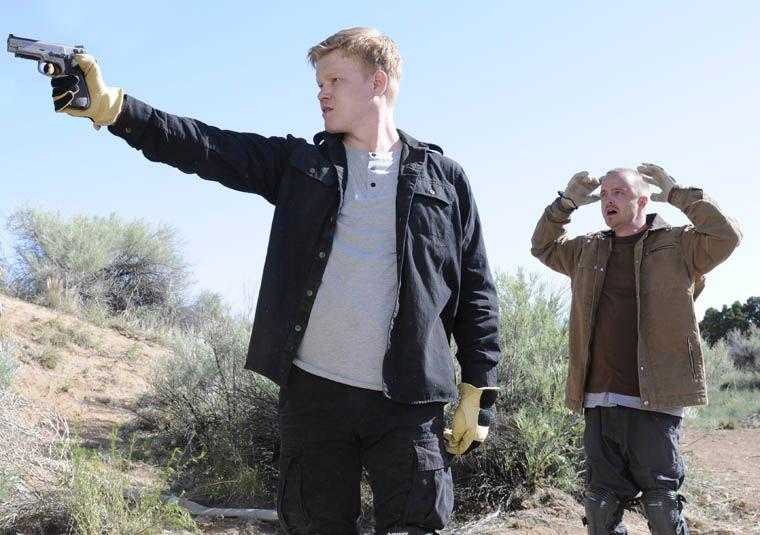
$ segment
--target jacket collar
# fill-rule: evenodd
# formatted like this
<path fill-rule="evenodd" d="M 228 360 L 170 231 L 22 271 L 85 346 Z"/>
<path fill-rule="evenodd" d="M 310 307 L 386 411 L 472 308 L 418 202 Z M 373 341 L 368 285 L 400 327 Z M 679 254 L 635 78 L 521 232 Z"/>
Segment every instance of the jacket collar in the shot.
<path fill-rule="evenodd" d="M 654 231 L 663 229 L 667 230 L 671 228 L 671 225 L 666 222 L 659 214 L 651 213 L 646 215 L 646 223 L 648 227 L 648 231 Z M 613 229 L 608 229 L 601 232 L 604 237 L 612 237 L 614 233 Z"/>
<path fill-rule="evenodd" d="M 647 214 L 647 223 L 651 231 L 656 230 L 666 229 L 670 229 L 671 225 L 666 222 L 659 214 L 654 213 L 652 214 Z"/>
<path fill-rule="evenodd" d="M 342 146 L 342 140 L 345 134 L 339 133 L 331 133 L 323 131 L 316 134 L 313 139 L 316 146 L 321 148 L 324 144 L 331 153 L 338 146 Z M 429 148 L 438 152 L 444 152 L 438 146 L 421 142 L 402 130 L 398 129 L 397 131 L 403 146 L 412 149 L 425 149 Z M 401 148 L 403 152 L 404 147 Z"/>
<path fill-rule="evenodd" d="M 399 178 L 403 181 L 410 183 L 413 188 L 417 178 L 423 171 L 428 149 L 443 153 L 442 149 L 435 145 L 420 142 L 410 135 L 400 129 L 397 130 L 401 143 L 400 168 Z M 340 180 L 343 180 L 343 171 L 346 166 L 346 157 L 345 148 L 342 142 L 344 135 L 340 133 L 331 133 L 323 131 L 314 135 L 314 143 L 319 149 L 336 167 Z"/>

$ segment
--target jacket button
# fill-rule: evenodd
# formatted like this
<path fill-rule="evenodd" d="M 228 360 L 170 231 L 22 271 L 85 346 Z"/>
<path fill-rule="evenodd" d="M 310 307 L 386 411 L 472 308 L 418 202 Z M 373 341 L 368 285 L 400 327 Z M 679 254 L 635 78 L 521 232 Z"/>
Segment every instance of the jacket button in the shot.
<path fill-rule="evenodd" d="M 316 173 L 316 169 L 313 167 L 309 169 L 309 173 L 313 175 L 314 174 Z"/>
<path fill-rule="evenodd" d="M 431 188 L 429 191 L 430 194 L 435 194 L 435 190 Z"/>
<path fill-rule="evenodd" d="M 307 290 L 306 295 L 310 297 L 312 297 L 314 294 L 315 293 L 311 290 Z"/>
<path fill-rule="evenodd" d="M 324 251 L 320 251 L 318 255 L 320 259 L 326 258 L 325 257 L 326 255 Z"/>
<path fill-rule="evenodd" d="M 296 332 L 300 332 L 302 330 L 302 326 L 300 325 L 296 325 L 294 329 L 295 329 Z"/>
<path fill-rule="evenodd" d="M 647 400 L 643 401 L 643 404 L 646 406 L 650 405 L 649 404 L 649 402 L 650 401 Z"/>
<path fill-rule="evenodd" d="M 125 133 L 129 134 L 130 133 L 132 132 L 132 129 L 128 127 L 125 128 Z"/>

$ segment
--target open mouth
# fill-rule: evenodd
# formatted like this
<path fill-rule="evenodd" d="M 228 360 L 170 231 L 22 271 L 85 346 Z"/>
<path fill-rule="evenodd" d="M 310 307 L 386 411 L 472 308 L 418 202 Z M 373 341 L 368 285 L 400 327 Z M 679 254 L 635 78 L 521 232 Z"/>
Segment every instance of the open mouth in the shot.
<path fill-rule="evenodd" d="M 605 215 L 610 216 L 612 216 L 618 214 L 618 210 L 615 208 L 609 208 L 605 210 Z"/>
<path fill-rule="evenodd" d="M 323 109 L 322 107 L 322 111 L 323 117 L 332 111 L 333 111 L 333 108 L 329 107 L 324 107 Z"/>

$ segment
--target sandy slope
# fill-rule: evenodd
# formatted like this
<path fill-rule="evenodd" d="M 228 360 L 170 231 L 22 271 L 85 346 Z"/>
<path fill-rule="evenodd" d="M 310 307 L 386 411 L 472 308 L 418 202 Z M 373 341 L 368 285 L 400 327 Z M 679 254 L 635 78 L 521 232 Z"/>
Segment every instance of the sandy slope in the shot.
<path fill-rule="evenodd" d="M 151 363 L 168 354 L 168 349 L 142 340 L 128 338 L 112 329 L 96 327 L 75 317 L 8 297 L 0 293 L 0 304 L 3 310 L 0 322 L 21 349 L 21 364 L 12 386 L 23 396 L 41 408 L 53 409 L 69 420 L 72 429 L 85 441 L 98 441 L 107 439 L 114 425 L 122 424 L 133 416 L 130 406 L 133 400 L 148 388 L 147 380 L 152 370 Z M 46 369 L 31 356 L 43 349 L 34 335 L 46 322 L 67 327 L 86 334 L 97 347 L 85 348 L 71 343 L 53 349 L 59 360 L 54 369 Z"/>

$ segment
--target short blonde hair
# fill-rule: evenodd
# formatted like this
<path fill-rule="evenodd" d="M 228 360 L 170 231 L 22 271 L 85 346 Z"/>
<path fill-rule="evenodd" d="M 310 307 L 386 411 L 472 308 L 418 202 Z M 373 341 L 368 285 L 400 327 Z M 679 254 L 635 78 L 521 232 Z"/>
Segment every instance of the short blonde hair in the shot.
<path fill-rule="evenodd" d="M 369 75 L 378 70 L 383 70 L 389 77 L 388 96 L 390 100 L 394 101 L 398 91 L 401 76 L 402 60 L 396 43 L 376 29 L 363 27 L 354 27 L 341 30 L 309 49 L 307 57 L 311 65 L 315 68 L 318 61 L 329 53 L 339 50 L 347 56 L 358 60 L 366 66 Z"/>
<path fill-rule="evenodd" d="M 649 183 L 645 181 L 643 177 L 636 169 L 626 168 L 615 168 L 610 170 L 602 177 L 601 182 L 609 176 L 617 176 L 627 181 L 636 195 L 640 196 L 650 197 L 651 193 Z"/>

